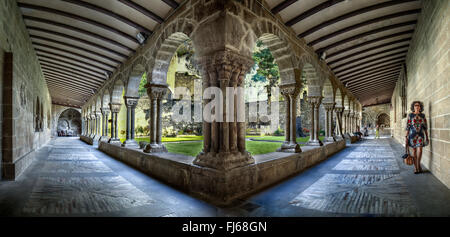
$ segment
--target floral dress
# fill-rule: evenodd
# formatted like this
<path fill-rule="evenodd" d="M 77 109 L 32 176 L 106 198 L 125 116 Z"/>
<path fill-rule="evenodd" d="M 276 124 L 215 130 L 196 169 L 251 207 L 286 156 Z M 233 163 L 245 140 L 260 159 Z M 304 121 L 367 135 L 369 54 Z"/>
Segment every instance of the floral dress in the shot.
<path fill-rule="evenodd" d="M 417 114 L 411 113 L 408 116 L 407 124 L 406 126 L 406 130 L 409 131 L 408 142 L 409 140 L 409 147 L 413 148 L 426 146 L 425 141 L 425 133 L 424 133 L 427 129 L 427 121 L 424 114 L 422 113 Z"/>

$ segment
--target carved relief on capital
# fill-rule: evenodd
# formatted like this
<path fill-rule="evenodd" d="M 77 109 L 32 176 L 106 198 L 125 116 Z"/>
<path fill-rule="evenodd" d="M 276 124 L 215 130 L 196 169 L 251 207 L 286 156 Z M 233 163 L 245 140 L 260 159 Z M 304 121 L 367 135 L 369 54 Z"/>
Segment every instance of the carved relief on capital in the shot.
<path fill-rule="evenodd" d="M 104 115 L 108 115 L 110 112 L 110 108 L 101 108 L 101 113 Z"/>
<path fill-rule="evenodd" d="M 333 102 L 327 102 L 325 103 L 324 101 L 323 105 L 325 110 L 328 111 L 332 111 L 334 109 L 335 105 L 335 103 Z"/>
<path fill-rule="evenodd" d="M 344 109 L 343 114 L 345 116 L 349 116 L 350 112 L 350 110 L 346 109 Z"/>
<path fill-rule="evenodd" d="M 130 97 L 124 96 L 124 99 L 126 107 L 128 107 L 133 108 L 137 106 L 139 98 L 137 97 Z"/>
<path fill-rule="evenodd" d="M 340 106 L 335 105 L 337 106 L 334 107 L 334 111 L 338 113 L 342 113 L 344 111 L 344 107 Z"/>
<path fill-rule="evenodd" d="M 148 96 L 152 99 L 162 99 L 166 93 L 167 91 L 168 85 L 166 84 L 161 84 L 149 83 L 145 85 L 145 88 L 147 88 L 147 92 Z"/>
<path fill-rule="evenodd" d="M 291 97 L 295 98 L 297 97 L 299 93 L 301 88 L 300 88 L 294 84 L 284 84 L 279 86 L 280 90 L 280 93 L 285 97 Z"/>
<path fill-rule="evenodd" d="M 122 104 L 113 103 L 108 104 L 110 105 L 110 109 L 112 113 L 118 113 L 120 111 L 121 105 Z"/>
<path fill-rule="evenodd" d="M 312 105 L 313 106 L 317 107 L 321 105 L 320 104 L 322 100 L 323 97 L 321 96 L 308 96 L 307 99 L 308 103 Z"/>

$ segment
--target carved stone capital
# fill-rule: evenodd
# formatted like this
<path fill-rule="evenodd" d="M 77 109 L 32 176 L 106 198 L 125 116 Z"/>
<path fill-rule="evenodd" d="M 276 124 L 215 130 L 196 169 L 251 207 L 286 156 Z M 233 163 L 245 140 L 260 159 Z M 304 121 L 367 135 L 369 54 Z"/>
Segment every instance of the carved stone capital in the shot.
<path fill-rule="evenodd" d="M 344 107 L 339 106 L 335 106 L 334 109 L 334 111 L 338 113 L 342 113 L 344 111 Z"/>
<path fill-rule="evenodd" d="M 346 109 L 344 109 L 343 114 L 345 116 L 349 116 L 350 112 L 350 110 Z"/>
<path fill-rule="evenodd" d="M 112 103 L 108 104 L 110 105 L 110 109 L 112 113 L 118 113 L 120 111 L 121 105 L 121 104 Z"/>
<path fill-rule="evenodd" d="M 147 83 L 145 86 L 146 89 L 147 87 L 147 92 L 148 96 L 152 99 L 162 99 L 164 96 L 166 94 L 168 85 L 166 84 Z"/>
<path fill-rule="evenodd" d="M 334 109 L 335 105 L 335 103 L 333 102 L 325 102 L 327 103 L 323 103 L 324 109 L 327 111 L 332 111 Z"/>
<path fill-rule="evenodd" d="M 301 89 L 294 84 L 284 84 L 279 86 L 280 90 L 280 93 L 285 97 L 292 97 L 296 98 L 298 95 Z"/>
<path fill-rule="evenodd" d="M 307 100 L 309 104 L 311 104 L 313 106 L 318 107 L 320 104 L 323 97 L 321 96 L 308 96 L 307 99 L 309 100 Z"/>
<path fill-rule="evenodd" d="M 137 97 L 130 97 L 124 96 L 124 99 L 126 107 L 131 108 L 135 108 L 137 106 L 139 98 Z"/>
<path fill-rule="evenodd" d="M 101 113 L 104 115 L 108 115 L 110 112 L 110 108 L 101 108 Z"/>

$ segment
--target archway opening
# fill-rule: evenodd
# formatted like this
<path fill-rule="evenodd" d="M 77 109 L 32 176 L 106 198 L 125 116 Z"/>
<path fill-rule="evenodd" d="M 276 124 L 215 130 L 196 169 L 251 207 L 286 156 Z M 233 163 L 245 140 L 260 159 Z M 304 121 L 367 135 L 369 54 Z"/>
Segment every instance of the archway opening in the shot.
<path fill-rule="evenodd" d="M 58 137 L 66 137 L 79 136 L 81 133 L 81 113 L 74 109 L 68 109 L 64 111 L 63 111 L 59 117 L 58 119 L 57 126 L 57 133 Z"/>

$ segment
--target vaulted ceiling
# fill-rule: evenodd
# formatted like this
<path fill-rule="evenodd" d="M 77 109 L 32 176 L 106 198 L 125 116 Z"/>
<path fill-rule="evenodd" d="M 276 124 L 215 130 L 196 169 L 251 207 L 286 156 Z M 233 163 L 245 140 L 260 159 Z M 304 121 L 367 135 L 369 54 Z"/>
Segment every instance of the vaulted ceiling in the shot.
<path fill-rule="evenodd" d="M 52 97 L 53 103 L 77 107 L 83 105 L 86 99 L 93 95 L 113 71 L 139 48 L 137 35 L 140 31 L 148 35 L 160 24 L 181 4 L 183 0 L 17 0 L 44 73 Z M 292 28 L 300 38 L 304 39 L 320 56 L 324 56 L 326 61 L 340 81 L 365 105 L 389 102 L 407 52 L 421 6 L 420 0 L 265 0 L 273 14 L 277 14 L 287 26 Z"/>
<path fill-rule="evenodd" d="M 338 78 L 360 101 L 364 105 L 389 102 L 402 66 L 405 60 L 411 38 L 414 31 L 421 5 L 420 1 L 416 0 L 293 0 L 265 0 L 272 12 L 279 15 L 285 24 L 293 29 L 298 37 L 302 38 L 321 56 L 325 56 L 325 60 Z"/>
<path fill-rule="evenodd" d="M 137 34 L 141 31 L 148 36 L 172 12 L 178 7 L 182 0 L 85 0 L 17 0 L 39 60 L 52 98 L 52 103 L 76 107 L 83 105 L 88 98 L 95 93 L 116 68 L 135 52 L 139 45 Z"/>

